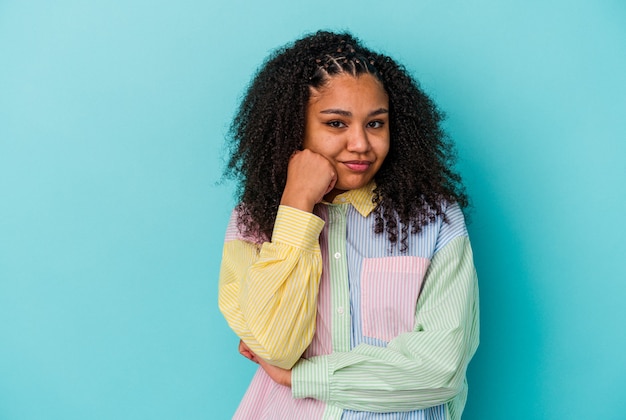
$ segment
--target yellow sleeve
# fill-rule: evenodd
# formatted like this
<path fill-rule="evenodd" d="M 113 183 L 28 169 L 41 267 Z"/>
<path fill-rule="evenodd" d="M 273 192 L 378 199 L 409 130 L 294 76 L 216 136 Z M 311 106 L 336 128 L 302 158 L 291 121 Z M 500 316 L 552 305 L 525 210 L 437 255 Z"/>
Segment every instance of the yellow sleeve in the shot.
<path fill-rule="evenodd" d="M 227 235 L 224 247 L 219 282 L 219 306 L 229 325 L 254 353 L 274 365 L 288 369 L 294 365 L 311 342 L 315 329 L 318 290 L 322 267 L 321 254 L 319 246 L 319 235 L 324 225 L 323 220 L 310 213 L 286 206 L 279 206 L 271 242 L 260 245 Z M 232 217 L 229 229 L 232 233 L 235 229 L 236 217 Z"/>

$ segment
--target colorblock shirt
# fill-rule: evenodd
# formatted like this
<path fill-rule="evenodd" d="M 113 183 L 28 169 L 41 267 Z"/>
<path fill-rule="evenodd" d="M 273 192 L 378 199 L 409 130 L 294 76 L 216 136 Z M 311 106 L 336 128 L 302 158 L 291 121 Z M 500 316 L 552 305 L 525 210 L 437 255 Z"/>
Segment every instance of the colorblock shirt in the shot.
<path fill-rule="evenodd" d="M 467 396 L 466 368 L 478 345 L 479 327 L 478 289 L 471 248 L 461 210 L 454 204 L 445 208 L 445 217 L 439 217 L 416 234 L 409 234 L 407 252 L 391 245 L 385 234 L 375 234 L 372 195 L 371 185 L 339 195 L 333 202 L 316 205 L 314 214 L 283 206 L 279 207 L 271 242 L 264 243 L 244 238 L 239 233 L 234 212 L 227 231 L 220 278 L 219 305 L 230 326 L 256 354 L 276 365 L 292 369 L 292 389 L 276 384 L 259 367 L 234 417 L 240 419 L 460 419 Z"/>

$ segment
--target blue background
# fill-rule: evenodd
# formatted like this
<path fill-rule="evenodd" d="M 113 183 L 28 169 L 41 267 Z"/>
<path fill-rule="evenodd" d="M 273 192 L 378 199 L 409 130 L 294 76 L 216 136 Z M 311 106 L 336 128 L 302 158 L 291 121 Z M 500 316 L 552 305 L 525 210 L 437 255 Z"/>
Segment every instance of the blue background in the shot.
<path fill-rule="evenodd" d="M 14 1 L 0 1 L 0 419 L 187 419 L 230 418 L 253 372 L 253 366 L 236 353 L 237 341 L 217 310 L 217 280 L 223 234 L 233 200 L 231 183 L 217 185 L 223 165 L 223 139 L 237 102 L 254 71 L 270 50 L 315 29 L 350 29 L 368 45 L 392 55 L 407 66 L 447 114 L 446 128 L 457 144 L 463 174 L 474 205 L 470 229 L 481 286 L 482 343 L 469 369 L 470 395 L 464 419 L 623 419 L 626 411 L 626 271 L 624 267 L 626 195 L 626 4 L 622 1 L 336 1 L 297 2 L 284 0 L 260 1 Z"/>

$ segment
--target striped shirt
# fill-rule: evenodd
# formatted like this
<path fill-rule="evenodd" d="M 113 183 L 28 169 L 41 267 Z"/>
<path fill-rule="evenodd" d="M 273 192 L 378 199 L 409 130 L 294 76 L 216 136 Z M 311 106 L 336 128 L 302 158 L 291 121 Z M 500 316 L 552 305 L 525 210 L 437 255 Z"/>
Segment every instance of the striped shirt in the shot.
<path fill-rule="evenodd" d="M 471 249 L 462 213 L 457 205 L 446 208 L 446 223 L 441 216 L 417 234 L 409 235 L 407 253 L 391 246 L 385 235 L 373 234 L 372 185 L 337 196 L 333 202 L 317 205 L 314 214 L 283 206 L 279 209 L 271 242 L 261 244 L 243 238 L 239 235 L 234 214 L 227 230 L 220 280 L 219 304 L 230 326 L 256 354 L 276 365 L 292 369 L 292 389 L 275 384 L 262 369 L 258 370 L 235 416 L 242 419 L 460 419 L 467 395 L 466 368 L 478 345 L 478 290 Z"/>

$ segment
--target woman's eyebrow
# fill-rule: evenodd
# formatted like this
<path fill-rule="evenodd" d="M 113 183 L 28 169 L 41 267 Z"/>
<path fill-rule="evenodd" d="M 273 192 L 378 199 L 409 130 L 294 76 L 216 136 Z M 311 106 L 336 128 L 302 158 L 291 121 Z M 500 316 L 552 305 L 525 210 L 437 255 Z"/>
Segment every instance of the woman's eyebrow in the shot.
<path fill-rule="evenodd" d="M 319 112 L 322 114 L 336 114 L 348 117 L 352 116 L 352 113 L 348 111 L 340 109 L 326 109 Z"/>
<path fill-rule="evenodd" d="M 322 114 L 334 114 L 341 115 L 347 117 L 351 117 L 352 113 L 349 111 L 338 109 L 330 108 L 332 109 L 326 109 L 319 112 Z M 374 116 L 382 114 L 387 114 L 389 113 L 388 109 L 384 108 L 379 108 L 369 113 L 368 116 Z"/>
<path fill-rule="evenodd" d="M 388 109 L 384 108 L 379 108 L 379 109 L 372 111 L 369 115 L 370 117 L 382 114 L 387 114 L 389 113 Z"/>

